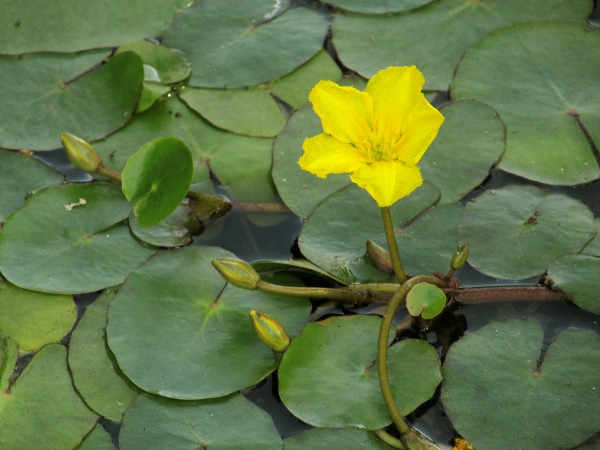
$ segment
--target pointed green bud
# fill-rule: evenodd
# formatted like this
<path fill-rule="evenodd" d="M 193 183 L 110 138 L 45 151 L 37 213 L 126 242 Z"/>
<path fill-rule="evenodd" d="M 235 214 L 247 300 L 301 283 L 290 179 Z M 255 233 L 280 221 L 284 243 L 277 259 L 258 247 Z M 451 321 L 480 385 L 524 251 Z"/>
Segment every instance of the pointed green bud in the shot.
<path fill-rule="evenodd" d="M 250 320 L 259 338 L 268 346 L 276 352 L 284 352 L 289 346 L 291 341 L 282 324 L 277 319 L 262 312 L 254 310 L 249 311 Z"/>
<path fill-rule="evenodd" d="M 102 165 L 102 161 L 92 146 L 86 141 L 78 137 L 68 133 L 63 133 L 61 136 L 61 141 L 69 159 L 75 166 L 90 173 L 95 173 Z"/>
<path fill-rule="evenodd" d="M 393 273 L 393 267 L 391 257 L 389 252 L 384 248 L 380 246 L 371 240 L 367 240 L 366 247 L 367 245 L 367 254 L 372 263 L 380 270 L 385 273 Z"/>
<path fill-rule="evenodd" d="M 462 268 L 466 262 L 469 254 L 469 245 L 470 244 L 466 243 L 456 252 L 451 261 L 451 266 L 453 270 L 458 270 Z"/>
<path fill-rule="evenodd" d="M 254 270 L 250 264 L 242 260 L 230 258 L 222 258 L 220 259 L 216 259 L 211 262 L 213 266 L 227 282 L 242 289 L 255 290 L 260 280 L 259 274 Z"/>

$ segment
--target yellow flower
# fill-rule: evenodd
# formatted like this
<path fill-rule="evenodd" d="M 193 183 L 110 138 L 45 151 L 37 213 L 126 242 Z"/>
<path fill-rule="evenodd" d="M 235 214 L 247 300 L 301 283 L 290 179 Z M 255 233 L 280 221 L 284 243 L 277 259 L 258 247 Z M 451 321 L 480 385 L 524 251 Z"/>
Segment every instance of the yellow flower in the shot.
<path fill-rule="evenodd" d="M 320 81 L 311 91 L 309 98 L 322 123 L 324 133 L 307 139 L 303 143 L 304 154 L 298 161 L 301 168 L 323 178 L 330 174 L 351 173 L 350 180 L 368 191 L 381 207 L 389 206 L 399 199 L 408 195 L 422 183 L 421 173 L 416 165 L 437 134 L 444 118 L 424 97 L 421 91 L 424 81 L 422 74 L 415 66 L 405 67 L 390 67 L 381 71 L 370 79 L 364 93 L 352 87 L 344 87 L 330 81 Z"/>

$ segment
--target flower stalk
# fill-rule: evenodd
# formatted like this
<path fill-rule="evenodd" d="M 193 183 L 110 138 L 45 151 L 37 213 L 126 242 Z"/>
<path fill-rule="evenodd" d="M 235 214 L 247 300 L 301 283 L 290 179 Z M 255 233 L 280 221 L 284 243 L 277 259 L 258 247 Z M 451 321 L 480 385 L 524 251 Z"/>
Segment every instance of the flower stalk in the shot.
<path fill-rule="evenodd" d="M 390 211 L 389 207 L 382 207 L 381 209 L 385 233 L 390 253 L 393 269 L 396 276 L 400 283 L 403 283 L 407 281 L 407 277 L 404 271 L 399 252 L 395 235 Z"/>

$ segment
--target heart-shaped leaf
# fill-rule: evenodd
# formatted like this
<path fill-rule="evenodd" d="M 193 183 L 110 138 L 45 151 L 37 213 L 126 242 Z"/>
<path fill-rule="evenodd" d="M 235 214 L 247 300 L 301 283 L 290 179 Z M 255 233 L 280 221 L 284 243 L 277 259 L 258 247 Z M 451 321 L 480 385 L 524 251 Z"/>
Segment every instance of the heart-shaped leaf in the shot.
<path fill-rule="evenodd" d="M 446 294 L 438 287 L 428 283 L 418 283 L 409 291 L 406 297 L 406 305 L 409 312 L 412 316 L 420 316 L 424 319 L 432 319 L 441 313 L 446 303 Z"/>
<path fill-rule="evenodd" d="M 366 430 L 349 428 L 347 429 L 322 428 L 315 428 L 284 439 L 284 450 L 303 450 L 307 449 L 316 450 L 345 450 L 353 448 L 359 448 L 362 450 L 389 450 L 389 447 L 385 444 L 372 433 Z"/>

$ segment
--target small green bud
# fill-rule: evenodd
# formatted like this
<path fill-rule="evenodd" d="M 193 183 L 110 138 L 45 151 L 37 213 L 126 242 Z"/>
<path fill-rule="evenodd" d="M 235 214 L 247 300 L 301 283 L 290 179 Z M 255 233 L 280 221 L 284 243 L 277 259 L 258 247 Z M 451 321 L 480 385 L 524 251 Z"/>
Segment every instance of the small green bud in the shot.
<path fill-rule="evenodd" d="M 385 273 L 393 273 L 393 267 L 391 257 L 389 252 L 384 248 L 380 246 L 371 240 L 367 240 L 366 246 L 367 248 L 367 254 L 372 263 L 380 270 Z"/>
<path fill-rule="evenodd" d="M 469 245 L 470 244 L 466 243 L 456 252 L 451 261 L 451 266 L 453 270 L 458 270 L 462 268 L 466 262 L 469 254 Z"/>
<path fill-rule="evenodd" d="M 223 258 L 219 259 L 216 259 L 211 262 L 213 266 L 227 282 L 237 287 L 249 290 L 255 290 L 260 280 L 259 274 L 254 270 L 250 264 L 242 260 L 230 258 Z"/>
<path fill-rule="evenodd" d="M 249 311 L 250 320 L 259 338 L 268 346 L 276 352 L 284 352 L 289 346 L 291 341 L 282 324 L 277 319 L 262 312 L 254 310 Z"/>
<path fill-rule="evenodd" d="M 61 136 L 61 141 L 69 159 L 75 166 L 90 173 L 95 173 L 102 165 L 102 161 L 92 146 L 86 141 L 78 137 L 68 133 L 63 133 Z"/>

